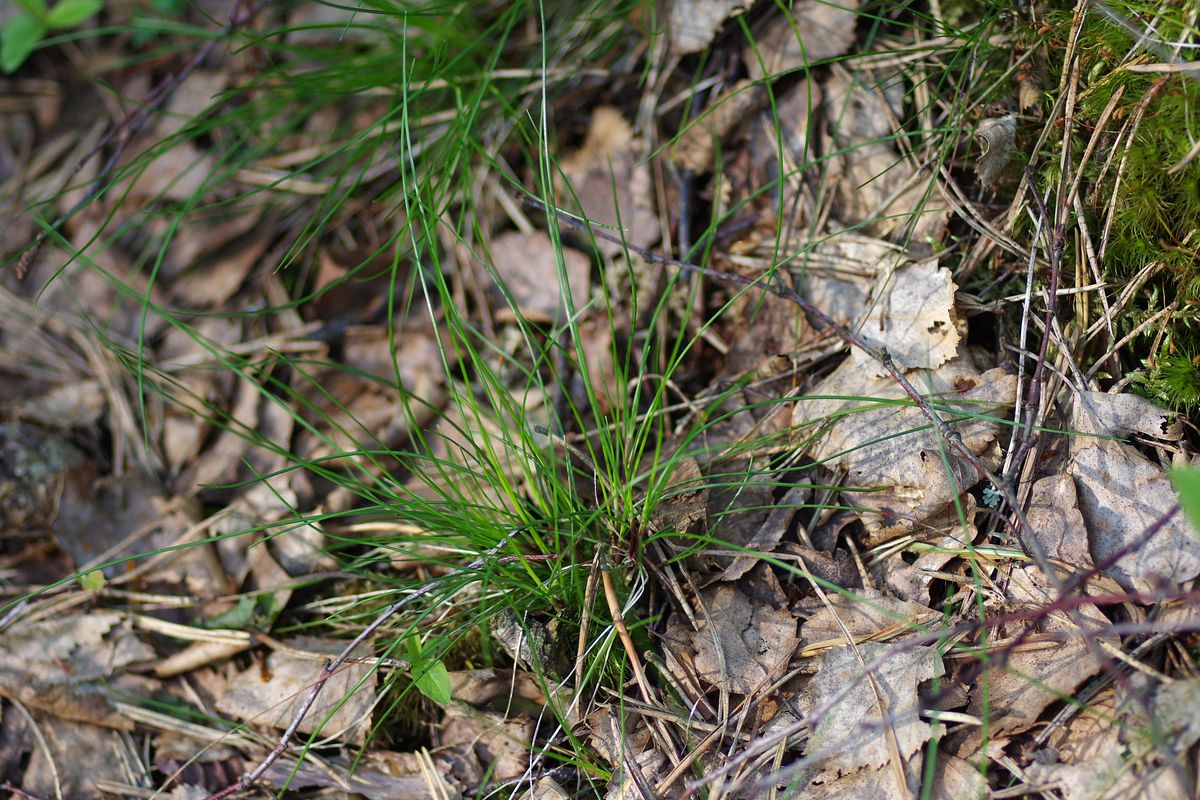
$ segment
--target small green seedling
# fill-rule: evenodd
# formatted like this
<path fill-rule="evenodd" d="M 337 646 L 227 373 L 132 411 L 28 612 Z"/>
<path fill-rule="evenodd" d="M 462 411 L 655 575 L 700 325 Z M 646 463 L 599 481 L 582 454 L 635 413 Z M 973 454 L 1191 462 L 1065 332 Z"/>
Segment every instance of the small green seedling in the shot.
<path fill-rule="evenodd" d="M 439 705 L 448 705 L 452 696 L 452 689 L 448 670 L 443 662 L 424 653 L 418 635 L 412 634 L 406 641 L 412 677 L 418 690 Z"/>
<path fill-rule="evenodd" d="M 79 581 L 83 589 L 89 591 L 98 591 L 104 588 L 106 581 L 102 571 L 98 569 L 83 573 L 79 577 Z"/>
<path fill-rule="evenodd" d="M 1179 498 L 1179 505 L 1196 530 L 1200 532 L 1200 471 L 1192 467 L 1176 467 L 1170 471 L 1170 477 Z"/>
<path fill-rule="evenodd" d="M 0 70 L 9 75 L 20 67 L 49 31 L 67 29 L 77 26 L 99 12 L 104 0 L 60 0 L 52 8 L 47 6 L 46 0 L 14 0 L 26 12 L 10 18 L 0 34 Z"/>

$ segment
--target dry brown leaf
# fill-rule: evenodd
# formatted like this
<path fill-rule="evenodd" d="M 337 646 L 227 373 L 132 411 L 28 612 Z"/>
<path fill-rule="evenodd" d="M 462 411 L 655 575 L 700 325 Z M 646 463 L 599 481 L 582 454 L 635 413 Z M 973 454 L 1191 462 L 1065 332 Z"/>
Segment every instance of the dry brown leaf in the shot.
<path fill-rule="evenodd" d="M 196 195 L 215 172 L 216 160 L 189 140 L 180 140 L 171 147 L 157 151 L 144 167 L 130 173 L 129 178 L 121 180 L 117 192 L 129 191 L 128 197 L 144 200 L 154 199 L 176 201 L 186 200 Z M 158 140 L 144 137 L 129 147 L 122 160 L 120 169 L 125 170 L 134 159 L 140 156 L 149 157 L 148 152 Z M 215 189 L 215 184 L 208 182 L 208 189 Z"/>
<path fill-rule="evenodd" d="M 1082 393 L 1076 402 L 1073 420 L 1079 432 L 1106 435 L 1119 435 L 1138 434 L 1169 441 L 1177 441 L 1182 437 L 1183 427 L 1179 415 L 1161 407 L 1144 397 L 1129 393 L 1112 393 L 1087 391 Z"/>
<path fill-rule="evenodd" d="M 959 556 L 954 551 L 962 552 L 978 539 L 978 531 L 976 523 L 977 503 L 973 495 L 967 494 L 961 500 L 963 517 L 966 521 L 965 531 L 956 515 L 950 521 L 949 532 L 939 538 L 922 536 L 922 539 L 933 545 L 934 549 L 919 554 L 911 564 L 899 559 L 889 560 L 884 576 L 885 585 L 901 599 L 928 605 L 931 599 L 929 592 L 935 578 L 935 574 Z"/>
<path fill-rule="evenodd" d="M 492 769 L 491 778 L 498 781 L 511 780 L 525 774 L 530 761 L 535 725 L 533 720 L 523 715 L 507 718 L 502 715 L 478 710 L 460 703 L 452 703 L 446 707 L 440 733 L 441 747 L 455 749 L 474 756 L 484 767 Z"/>
<path fill-rule="evenodd" d="M 179 498 L 168 498 L 156 483 L 138 474 L 97 477 L 91 467 L 70 471 L 65 485 L 54 531 L 56 541 L 79 566 L 102 556 L 107 560 L 135 555 L 159 548 L 181 544 L 183 535 L 196 521 L 196 503 Z M 232 589 L 209 543 L 195 543 L 162 556 L 154 576 L 157 582 L 184 586 L 189 593 L 206 598 L 226 594 Z M 119 576 L 130 567 L 126 564 L 113 564 L 104 571 L 109 578 Z"/>
<path fill-rule="evenodd" d="M 893 120 L 903 117 L 903 80 L 882 81 L 835 70 L 825 84 L 824 112 L 831 131 L 823 145 L 824 152 L 836 154 L 830 159 L 826 178 L 833 184 L 836 201 L 836 216 L 846 227 L 854 227 L 862 233 L 878 236 L 900 235 L 911 223 L 911 240 L 921 242 L 941 242 L 945 232 L 947 212 L 927 209 L 929 205 L 937 206 L 937 193 L 927 199 L 928 180 L 919 176 L 893 145 Z"/>
<path fill-rule="evenodd" d="M 648 784 L 652 786 L 656 783 L 667 761 L 662 753 L 656 749 L 648 749 L 634 756 L 627 754 L 621 762 L 615 765 L 614 775 L 610 781 L 605 793 L 605 800 L 642 800 L 646 795 L 642 787 Z M 637 777 L 633 774 L 636 768 Z"/>
<path fill-rule="evenodd" d="M 652 505 L 651 524 L 655 531 L 693 532 L 696 526 L 700 525 L 706 520 L 709 491 L 697 460 L 689 457 L 680 460 L 673 468 L 668 478 L 665 495 Z"/>
<path fill-rule="evenodd" d="M 743 545 L 757 552 L 766 554 L 774 552 L 789 529 L 797 510 L 803 507 L 811 495 L 811 489 L 806 485 L 802 484 L 791 487 L 786 494 L 769 512 L 758 529 Z M 751 556 L 736 556 L 718 579 L 724 581 L 736 581 L 752 569 L 759 562 L 758 558 Z"/>
<path fill-rule="evenodd" d="M 186 80 L 175 86 L 166 104 L 165 111 L 159 118 L 156 131 L 160 137 L 165 138 L 176 133 L 195 118 L 200 117 L 216 102 L 218 96 L 229 84 L 232 76 L 229 70 L 196 69 L 189 73 Z"/>
<path fill-rule="evenodd" d="M 505 475 L 503 482 L 514 487 L 522 485 L 527 475 L 534 474 L 535 468 L 523 445 L 513 439 L 518 425 L 544 424 L 545 405 L 539 391 L 534 390 L 523 396 L 525 419 L 519 422 L 510 418 L 503 423 L 483 414 L 469 411 L 458 404 L 451 404 L 423 436 L 429 448 L 430 459 L 413 464 L 416 475 L 406 483 L 407 490 L 424 497 L 455 497 L 457 502 L 478 503 L 482 507 L 501 508 L 507 505 L 509 498 L 499 486 L 500 478 L 492 477 L 498 469 Z M 431 467 L 436 463 L 450 463 L 459 468 L 449 469 Z"/>
<path fill-rule="evenodd" d="M 753 597 L 734 584 L 722 584 L 703 592 L 701 599 L 711 617 L 713 629 L 701 618 L 700 630 L 679 630 L 687 639 L 696 674 L 711 686 L 719 686 L 727 679 L 731 692 L 748 695 L 763 691 L 774 680 L 782 676 L 798 643 L 797 622 L 773 573 L 767 565 L 760 565 L 746 581 L 755 588 Z"/>
<path fill-rule="evenodd" d="M 920 793 L 923 763 L 922 759 L 911 759 L 906 766 L 905 774 L 907 786 L 897 786 L 897 772 L 888 765 L 877 769 L 867 768 L 840 777 L 825 771 L 814 777 L 794 800 L 910 800 L 915 797 L 925 797 Z M 976 800 L 986 795 L 987 782 L 977 767 L 958 757 L 939 752 L 937 767 L 931 782 L 928 796 L 929 800 Z"/>
<path fill-rule="evenodd" d="M 1124 552 L 1106 571 L 1125 589 L 1152 591 L 1164 580 L 1181 585 L 1200 574 L 1200 545 L 1185 515 L 1177 514 L 1143 543 L 1144 535 L 1177 501 L 1166 472 L 1131 446 L 1114 440 L 1077 437 L 1074 443 L 1074 455 L 1067 469 L 1076 483 L 1079 509 L 1086 523 L 1091 555 L 1099 563 Z"/>
<path fill-rule="evenodd" d="M 772 473 L 755 472 L 751 464 L 743 461 L 723 464 L 717 469 L 721 476 L 710 480 L 706 491 L 708 527 L 719 541 L 735 547 L 749 547 L 762 530 L 770 516 L 774 505 L 774 491 L 778 483 L 778 477 Z M 692 559 L 696 565 L 707 570 L 718 569 L 724 572 L 738 562 L 738 571 L 743 571 L 744 560 L 725 554 L 700 552 Z"/>
<path fill-rule="evenodd" d="M 1082 571 L 1091 567 L 1093 563 L 1089 547 L 1087 526 L 1079 509 L 1075 483 L 1069 474 L 1062 472 L 1038 480 L 1033 487 L 1027 517 L 1030 528 L 1045 555 Z"/>
<path fill-rule="evenodd" d="M 1106 617 L 1094 607 L 1082 606 L 1071 616 L 1058 612 L 1047 615 L 1037 624 L 1031 641 L 1008 653 L 1004 663 L 989 670 L 986 695 L 989 737 L 1024 731 L 1034 726 L 1045 709 L 1073 692 L 1086 680 L 1103 668 L 1094 651 L 1080 636 L 1079 624 L 1086 624 L 1095 632 L 1110 624 Z M 1012 567 L 1006 585 L 1016 608 L 1036 613 L 1055 602 L 1056 594 L 1039 568 L 1031 563 Z M 969 714 L 983 714 L 984 693 L 976 686 L 969 707 Z M 1014 626 L 1013 635 L 1024 631 L 1025 625 Z"/>
<path fill-rule="evenodd" d="M 823 97 L 820 84 L 813 80 L 806 80 L 775 94 L 775 105 L 761 109 L 755 119 L 748 121 L 748 140 L 743 152 L 753 167 L 742 180 L 753 183 L 762 179 L 776 186 L 778 181 L 788 187 L 783 192 L 773 191 L 768 193 L 774 210 L 783 212 L 783 230 L 809 230 L 807 203 L 796 203 L 793 189 L 799 188 L 804 175 L 816 168 L 816 154 L 814 150 L 818 128 L 819 113 Z M 730 162 L 726 162 L 727 187 L 737 186 L 741 171 Z M 812 248 L 813 242 L 806 241 L 799 251 L 806 253 Z M 770 248 L 776 247 L 775 237 L 771 237 Z M 756 169 L 763 170 L 761 179 Z"/>
<path fill-rule="evenodd" d="M 116 679 L 125 667 L 155 659 L 155 652 L 134 634 L 124 615 L 116 612 L 97 611 L 29 622 L 18 622 L 4 632 L 4 647 L 0 649 L 0 693 L 16 698 L 27 705 L 67 719 L 90 722 L 124 730 L 132 730 L 132 721 L 113 712 L 110 701 L 111 690 L 140 694 L 139 687 L 121 685 Z"/>
<path fill-rule="evenodd" d="M 1083 713 L 1079 729 L 1058 753 L 1070 760 L 1058 763 L 1035 760 L 1026 767 L 1028 778 L 1044 788 L 1060 790 L 1065 800 L 1106 800 L 1118 798 L 1153 800 L 1186 800 L 1195 796 L 1195 779 L 1189 752 L 1200 738 L 1200 683 L 1194 678 L 1171 681 L 1147 689 L 1144 680 L 1134 678 L 1133 689 L 1149 696 L 1142 700 L 1130 699 L 1113 710 L 1110 696 L 1107 707 L 1117 713 L 1109 715 L 1100 707 L 1094 716 L 1088 713 L 1098 702 L 1094 700 Z"/>
<path fill-rule="evenodd" d="M 615 769 L 627 755 L 641 753 L 651 746 L 651 735 L 644 721 L 638 717 L 613 711 L 609 706 L 599 706 L 585 717 L 584 724 L 588 732 L 588 741 L 597 754 Z"/>
<path fill-rule="evenodd" d="M 86 428 L 96 424 L 106 408 L 107 402 L 101 382 L 95 379 L 74 381 L 60 385 L 38 396 L 24 400 L 13 411 L 17 418 L 50 428 L 64 429 L 69 428 Z"/>
<path fill-rule="evenodd" d="M 790 20 L 781 11 L 766 17 L 755 27 L 752 40 L 743 47 L 743 60 L 752 79 L 772 78 L 844 54 L 855 39 L 858 0 L 840 0 L 836 4 L 817 0 L 799 0 L 789 7 Z"/>
<path fill-rule="evenodd" d="M 0 652 L 0 679 L 10 686 L 26 682 L 39 686 L 48 686 L 102 680 L 124 666 L 153 658 L 155 653 L 134 635 L 122 614 L 110 611 L 96 611 L 28 622 L 18 622 L 5 631 L 5 646 Z"/>
<path fill-rule="evenodd" d="M 957 288 L 948 269 L 939 266 L 936 260 L 907 263 L 879 276 L 866 313 L 861 319 L 859 334 L 870 346 L 886 350 L 900 370 L 921 369 L 937 369 L 957 355 L 960 336 L 954 305 L 954 295 Z M 880 377 L 887 374 L 880 363 L 859 348 L 851 350 L 851 359 L 862 373 Z"/>
<path fill-rule="evenodd" d="M 571 800 L 571 796 L 554 778 L 541 777 L 534 786 L 528 789 L 519 796 L 516 800 Z"/>
<path fill-rule="evenodd" d="M 800 262 L 798 282 L 805 297 L 841 324 L 848 325 L 859 318 L 869 306 L 871 294 L 881 272 L 886 272 L 903 263 L 906 255 L 900 247 L 880 239 L 852 233 L 842 233 L 830 240 L 822 241 L 810 250 Z M 790 239 L 788 248 L 799 251 L 808 243 Z M 770 252 L 760 248 L 759 255 L 770 257 Z"/>
<path fill-rule="evenodd" d="M 262 223 L 261 215 L 256 213 L 238 213 L 225 218 L 199 218 L 189 215 L 182 219 L 175 234 L 170 243 L 170 248 L 165 266 L 169 267 L 168 274 L 174 276 L 194 266 L 203 258 L 230 245 L 234 241 L 251 232 Z M 193 325 L 206 320 L 194 320 Z M 217 320 L 222 318 L 206 318 L 210 320 Z"/>
<path fill-rule="evenodd" d="M 877 769 L 890 763 L 888 728 L 895 738 L 901 757 L 907 760 L 917 752 L 931 736 L 930 724 L 919 718 L 918 688 L 923 683 L 943 674 L 944 670 L 936 649 L 932 647 L 897 648 L 893 645 L 868 642 L 853 647 L 846 645 L 827 650 L 821 656 L 819 669 L 798 700 L 800 707 L 807 715 L 822 707 L 829 699 L 851 687 L 839 701 L 812 721 L 812 733 L 807 751 L 822 771 L 829 774 L 850 774 L 865 768 Z M 864 666 L 873 664 L 875 668 L 867 677 Z"/>
<path fill-rule="evenodd" d="M 397 444 L 412 428 L 426 424 L 446 400 L 443 354 L 432 328 L 427 325 L 411 325 L 395 330 L 394 351 L 385 326 L 356 326 L 347 331 L 343 353 L 343 364 L 378 377 L 379 382 L 340 370 L 318 373 L 314 378 L 324 390 L 313 394 L 309 420 L 317 431 L 299 430 L 295 447 L 297 454 L 305 458 L 315 459 Z M 400 391 L 396 390 L 397 377 L 394 371 L 398 366 Z M 326 462 L 332 469 L 338 461 Z"/>
<path fill-rule="evenodd" d="M 863 508 L 870 544 L 910 531 L 938 517 L 957 518 L 952 505 L 955 495 L 966 491 L 983 479 L 974 466 L 945 443 L 918 408 L 908 405 L 877 405 L 875 401 L 906 399 L 908 395 L 890 378 L 867 378 L 850 358 L 811 391 L 810 396 L 826 399 L 800 399 L 792 413 L 797 425 L 828 423 L 828 428 L 810 448 L 811 456 L 845 472 L 847 505 Z M 962 355 L 934 371 L 910 377 L 929 402 L 957 408 L 974 416 L 950 426 L 962 436 L 963 445 L 993 470 L 1001 463 L 997 436 L 1004 427 L 1000 410 L 1015 402 L 1016 378 L 1000 368 L 981 373 Z M 949 464 L 950 477 L 942 458 Z"/>
<path fill-rule="evenodd" d="M 24 790 L 39 798 L 61 797 L 65 800 L 79 800 L 104 796 L 97 784 L 102 781 L 126 783 L 128 779 L 126 770 L 129 755 L 118 732 L 78 722 L 67 721 L 53 717 L 42 717 L 36 721 L 40 735 L 38 746 L 34 747 L 21 784 Z"/>
<path fill-rule="evenodd" d="M 821 645 L 846 644 L 846 632 L 855 637 L 868 636 L 938 618 L 938 614 L 926 605 L 891 598 L 875 590 L 861 589 L 850 596 L 830 592 L 827 604 L 816 598 L 806 599 L 805 604 L 817 607 L 802 621 L 801 638 L 805 649 Z"/>
<path fill-rule="evenodd" d="M 449 672 L 453 699 L 478 707 L 483 708 L 500 701 L 506 704 L 516 698 L 543 708 L 547 703 L 547 698 L 540 685 L 529 672 L 521 670 L 505 670 L 489 668 Z"/>
<path fill-rule="evenodd" d="M 272 239 L 269 234 L 254 234 L 234 242 L 222 254 L 193 269 L 174 283 L 175 294 L 180 301 L 192 307 L 221 307 L 235 294 L 265 252 Z"/>
<path fill-rule="evenodd" d="M 440 756 L 431 757 L 426 751 L 417 754 L 377 752 L 368 750 L 361 759 L 344 755 L 322 756 L 320 763 L 313 759 L 296 762 L 288 758 L 279 759 L 264 773 L 263 779 L 289 797 L 306 788 L 324 788 L 326 797 L 362 797 L 368 800 L 459 800 L 463 797 L 459 785 L 448 773 L 448 764 Z"/>
<path fill-rule="evenodd" d="M 298 636 L 285 642 L 288 647 L 309 655 L 298 655 L 291 651 L 275 650 L 267 658 L 265 673 L 261 665 L 252 665 L 234 679 L 215 707 L 221 712 L 259 727 L 286 728 L 306 699 L 329 656 L 339 653 L 345 646 L 345 642 Z M 323 737 L 333 736 L 354 744 L 361 744 L 370 730 L 370 712 L 375 702 L 376 671 L 371 664 L 350 661 L 329 678 L 299 728 L 302 733 L 311 733 L 319 728 Z"/>
<path fill-rule="evenodd" d="M 722 334 L 731 345 L 726 357 L 723 371 L 725 375 L 741 374 L 771 357 L 796 352 L 813 337 L 813 332 L 804 315 L 798 312 L 794 303 L 776 296 L 747 293 L 737 299 L 724 322 Z"/>
<path fill-rule="evenodd" d="M 489 245 L 496 277 L 507 291 L 520 314 L 533 320 L 547 322 L 562 319 L 566 308 L 554 244 L 544 231 L 536 231 L 531 233 L 509 232 L 496 237 Z M 582 309 L 589 298 L 591 263 L 584 254 L 576 250 L 563 247 L 561 251 L 564 271 L 572 303 L 576 310 Z"/>
<path fill-rule="evenodd" d="M 765 87 L 750 80 L 744 79 L 725 91 L 696 119 L 691 121 L 683 131 L 672 150 L 672 156 L 680 166 L 697 174 L 707 173 L 713 168 L 715 150 L 732 145 L 729 136 L 748 116 L 769 104 L 770 96 Z"/>
<path fill-rule="evenodd" d="M 670 5 L 669 30 L 671 53 L 677 57 L 704 50 L 714 38 L 726 19 L 745 10 L 753 3 L 746 0 L 673 0 Z"/>
<path fill-rule="evenodd" d="M 650 169 L 643 159 L 642 145 L 618 110 L 602 105 L 593 112 L 585 141 L 580 149 L 564 157 L 560 163 L 561 172 L 570 184 L 570 189 L 563 187 L 562 194 L 565 202 L 579 202 L 584 217 L 601 227 L 602 231 L 645 249 L 656 242 L 660 235 L 658 221 L 653 208 Z M 610 256 L 623 251 L 621 244 L 597 238 L 597 248 Z"/>

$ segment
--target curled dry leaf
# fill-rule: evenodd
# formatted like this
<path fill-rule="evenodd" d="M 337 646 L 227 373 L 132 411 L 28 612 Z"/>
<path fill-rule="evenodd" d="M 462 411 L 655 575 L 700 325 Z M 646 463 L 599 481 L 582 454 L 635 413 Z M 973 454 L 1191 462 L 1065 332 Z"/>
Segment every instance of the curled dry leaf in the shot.
<path fill-rule="evenodd" d="M 976 173 L 984 189 L 989 190 L 994 189 L 998 178 L 1010 159 L 1015 142 L 1016 118 L 1012 114 L 983 121 L 977 129 L 976 134 L 983 144 L 983 152 L 975 167 Z"/>
<path fill-rule="evenodd" d="M 960 338 L 954 307 L 954 294 L 957 288 L 948 269 L 938 266 L 936 259 L 903 264 L 892 272 L 880 271 L 867 311 L 860 324 L 859 334 L 869 345 L 886 350 L 900 370 L 938 368 L 957 355 Z M 851 352 L 851 358 L 859 370 L 878 377 L 887 374 L 875 359 L 856 347 Z"/>
<path fill-rule="evenodd" d="M 659 239 L 658 221 L 653 209 L 650 168 L 644 160 L 643 146 L 619 111 L 611 107 L 603 106 L 594 110 L 583 147 L 561 159 L 560 168 L 570 186 L 562 189 L 563 202 L 577 202 L 584 216 L 612 235 L 644 249 Z M 601 252 L 611 256 L 622 251 L 622 245 L 597 238 L 597 246 Z"/>
<path fill-rule="evenodd" d="M 955 495 L 978 484 L 984 478 L 963 456 L 949 447 L 916 406 L 892 402 L 908 398 L 892 378 L 865 378 L 850 358 L 797 403 L 792 415 L 798 426 L 825 425 L 825 429 L 809 447 L 810 456 L 843 471 L 847 504 L 861 509 L 870 545 L 909 531 L 941 516 L 951 517 Z M 935 370 L 914 377 L 913 383 L 929 402 L 959 410 L 956 416 L 943 409 L 942 413 L 968 449 L 992 469 L 1000 464 L 1000 452 L 997 437 L 1004 426 L 1001 410 L 1015 402 L 1016 378 L 999 368 L 980 373 L 963 355 Z"/>

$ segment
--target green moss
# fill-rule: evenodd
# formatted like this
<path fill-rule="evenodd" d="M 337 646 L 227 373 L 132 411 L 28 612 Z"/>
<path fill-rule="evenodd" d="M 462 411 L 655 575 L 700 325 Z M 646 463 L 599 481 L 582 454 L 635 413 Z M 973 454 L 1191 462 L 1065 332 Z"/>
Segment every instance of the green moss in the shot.
<path fill-rule="evenodd" d="M 1159 359 L 1156 365 L 1147 372 L 1138 382 L 1146 395 L 1170 408 L 1180 411 L 1195 412 L 1200 406 L 1200 366 L 1196 358 L 1183 355 L 1169 355 Z"/>
<path fill-rule="evenodd" d="M 1200 372 L 1191 355 L 1200 353 L 1200 334 L 1185 311 L 1200 295 L 1200 159 L 1186 160 L 1200 137 L 1200 83 L 1187 73 L 1132 71 L 1124 66 L 1131 51 L 1137 63 L 1161 63 L 1174 59 L 1165 42 L 1195 42 L 1196 30 L 1187 26 L 1186 8 L 1172 4 L 1117 1 L 1089 8 L 1078 39 L 1079 83 L 1070 150 L 1073 160 L 1081 158 L 1105 110 L 1112 104 L 1112 113 L 1084 170 L 1079 192 L 1094 247 L 1099 247 L 1107 223 L 1109 228 L 1101 266 L 1106 280 L 1116 287 L 1148 267 L 1153 274 L 1130 306 L 1114 319 L 1118 335 L 1126 334 L 1172 301 L 1181 309 L 1162 325 L 1156 325 L 1133 343 L 1131 358 L 1147 369 L 1135 385 L 1148 395 L 1181 411 L 1200 407 Z M 1065 7 L 1047 14 L 1036 36 L 1043 48 L 1047 75 L 1060 76 L 1072 28 L 1073 11 Z M 1041 185 L 1057 186 L 1061 136 L 1051 136 L 1038 159 Z M 1131 139 L 1118 134 L 1134 122 L 1140 110 L 1141 118 Z M 1059 98 L 1048 91 L 1042 108 L 1048 112 Z M 1153 36 L 1139 43 L 1142 31 Z M 1068 251 L 1065 264 L 1077 257 Z"/>

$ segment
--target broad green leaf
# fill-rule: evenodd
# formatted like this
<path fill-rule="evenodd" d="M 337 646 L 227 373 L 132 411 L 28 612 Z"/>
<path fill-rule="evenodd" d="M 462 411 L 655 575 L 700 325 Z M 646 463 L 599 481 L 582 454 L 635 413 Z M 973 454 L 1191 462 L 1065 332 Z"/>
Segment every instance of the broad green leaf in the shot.
<path fill-rule="evenodd" d="M 46 15 L 47 9 L 45 0 L 16 0 L 14 1 L 30 15 L 36 18 L 42 18 Z"/>
<path fill-rule="evenodd" d="M 442 661 L 438 660 L 424 661 L 420 666 L 414 663 L 412 668 L 415 684 L 422 693 L 439 705 L 446 705 L 450 702 L 452 695 L 452 689 L 448 670 Z"/>
<path fill-rule="evenodd" d="M 60 0 L 48 13 L 45 18 L 48 26 L 52 28 L 70 28 L 78 25 L 98 13 L 103 5 L 102 0 Z"/>
<path fill-rule="evenodd" d="M 0 36 L 0 70 L 7 74 L 13 72 L 23 64 L 45 33 L 45 27 L 40 19 L 22 15 L 11 18 L 5 25 Z"/>
<path fill-rule="evenodd" d="M 1180 467 L 1170 470 L 1170 478 L 1179 497 L 1179 505 L 1192 524 L 1195 530 L 1200 531 L 1200 470 L 1190 467 Z"/>
<path fill-rule="evenodd" d="M 83 588 L 88 591 L 97 591 L 103 588 L 106 582 L 103 574 L 101 570 L 93 570 L 82 574 L 79 578 L 80 583 Z"/>

